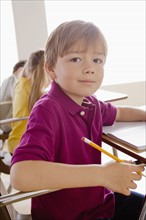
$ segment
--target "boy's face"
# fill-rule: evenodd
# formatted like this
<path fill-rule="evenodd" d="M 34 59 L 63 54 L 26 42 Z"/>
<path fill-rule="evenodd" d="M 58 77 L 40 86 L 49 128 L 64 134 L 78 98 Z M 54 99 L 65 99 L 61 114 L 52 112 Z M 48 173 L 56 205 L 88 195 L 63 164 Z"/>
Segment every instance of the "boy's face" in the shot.
<path fill-rule="evenodd" d="M 104 73 L 104 69 L 105 57 L 103 52 L 103 48 L 99 43 L 95 44 L 90 47 L 86 49 L 85 47 L 86 46 L 81 43 L 76 43 L 76 44 L 71 47 L 73 48 L 70 48 L 69 53 L 65 55 L 62 57 L 59 56 L 57 60 L 56 64 L 52 71 L 50 73 L 51 78 L 57 83 L 58 83 L 64 92 L 72 99 L 76 102 L 81 105 L 84 97 L 87 96 L 92 95 L 100 86 L 102 82 Z"/>

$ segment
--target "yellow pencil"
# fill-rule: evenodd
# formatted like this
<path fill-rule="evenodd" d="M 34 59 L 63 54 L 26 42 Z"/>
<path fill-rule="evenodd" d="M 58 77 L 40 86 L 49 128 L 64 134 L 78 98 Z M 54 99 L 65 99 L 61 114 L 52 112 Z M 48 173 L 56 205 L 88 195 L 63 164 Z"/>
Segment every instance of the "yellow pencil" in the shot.
<path fill-rule="evenodd" d="M 84 137 L 81 139 L 86 143 L 93 147 L 101 152 L 102 152 L 113 159 L 118 162 L 125 162 L 125 161 L 120 159 L 114 155 L 105 150 L 90 140 Z M 145 175 L 139 172 L 138 174 L 143 176 L 146 177 Z"/>
<path fill-rule="evenodd" d="M 90 140 L 84 137 L 81 139 L 86 143 L 98 150 L 102 152 L 113 159 L 118 162 L 124 162 L 124 160 L 119 159 L 119 158 L 112 154 L 108 152 L 96 144 Z"/>

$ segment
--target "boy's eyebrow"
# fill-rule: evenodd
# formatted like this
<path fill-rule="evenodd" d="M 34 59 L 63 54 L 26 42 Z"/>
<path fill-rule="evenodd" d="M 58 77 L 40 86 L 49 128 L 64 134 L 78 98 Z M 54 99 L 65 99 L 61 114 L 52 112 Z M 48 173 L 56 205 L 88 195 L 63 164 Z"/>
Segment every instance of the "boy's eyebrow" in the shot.
<path fill-rule="evenodd" d="M 84 50 L 82 51 L 69 51 L 68 54 L 74 53 L 78 53 L 76 54 L 81 53 L 85 53 L 87 51 Z M 104 53 L 102 52 L 96 52 L 93 54 L 104 55 Z"/>

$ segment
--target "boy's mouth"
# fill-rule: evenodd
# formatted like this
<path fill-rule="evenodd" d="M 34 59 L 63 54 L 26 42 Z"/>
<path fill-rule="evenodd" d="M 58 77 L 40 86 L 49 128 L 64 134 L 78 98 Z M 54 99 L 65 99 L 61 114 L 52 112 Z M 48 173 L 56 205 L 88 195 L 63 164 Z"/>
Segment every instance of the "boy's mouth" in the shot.
<path fill-rule="evenodd" d="M 79 80 L 79 82 L 84 83 L 92 83 L 92 84 L 96 82 L 97 81 L 91 80 Z"/>

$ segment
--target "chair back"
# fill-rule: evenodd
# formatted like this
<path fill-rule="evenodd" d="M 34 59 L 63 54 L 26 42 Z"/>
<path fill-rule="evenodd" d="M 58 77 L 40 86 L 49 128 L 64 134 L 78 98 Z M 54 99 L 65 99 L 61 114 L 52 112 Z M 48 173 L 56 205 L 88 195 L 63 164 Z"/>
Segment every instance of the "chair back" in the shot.
<path fill-rule="evenodd" d="M 17 212 L 13 205 L 14 204 L 2 204 L 0 200 L 0 219 L 3 220 L 32 220 L 32 218 L 30 214 L 22 214 Z M 9 198 L 9 195 L 4 184 L 2 179 L 0 175 L 0 198 L 5 198 L 5 201 L 7 201 L 7 195 Z M 14 195 L 16 193 L 12 193 L 10 197 Z"/>
<path fill-rule="evenodd" d="M 13 206 L 14 205 L 9 204 L 11 205 L 7 205 L 6 207 L 6 205 L 1 207 L 0 205 L 0 216 L 2 220 L 12 220 L 16 219 L 16 212 Z M 1 175 L 0 178 L 0 196 L 6 195 L 7 193 L 7 191 L 2 180 Z"/>
<path fill-rule="evenodd" d="M 0 120 L 6 119 L 8 118 L 12 118 L 12 102 L 10 101 L 2 101 L 4 102 L 0 102 Z M 11 130 L 11 125 L 12 124 L 8 123 L 3 125 L 0 124 L 0 129 L 5 133 L 9 133 Z"/>
<path fill-rule="evenodd" d="M 146 196 L 145 194 L 145 198 L 143 206 L 138 220 L 146 220 Z"/>

